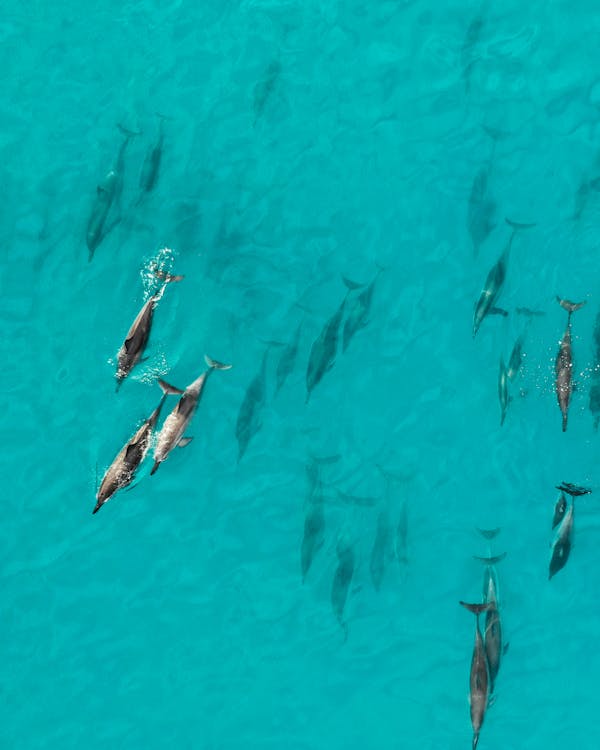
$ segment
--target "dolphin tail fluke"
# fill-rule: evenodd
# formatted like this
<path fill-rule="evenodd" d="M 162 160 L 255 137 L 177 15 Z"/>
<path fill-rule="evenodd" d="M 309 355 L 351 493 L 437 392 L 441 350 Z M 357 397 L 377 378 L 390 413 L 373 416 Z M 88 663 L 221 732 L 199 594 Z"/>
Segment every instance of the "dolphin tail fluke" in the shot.
<path fill-rule="evenodd" d="M 227 370 L 232 368 L 232 364 L 225 364 L 213 359 L 207 355 L 205 355 L 205 361 L 208 367 L 212 369 L 223 370 Z"/>
<path fill-rule="evenodd" d="M 459 604 L 467 609 L 474 614 L 478 615 L 485 611 L 489 610 L 490 604 L 488 603 L 467 603 L 461 600 Z"/>
<path fill-rule="evenodd" d="M 478 533 L 485 539 L 490 540 L 494 538 L 498 535 L 502 528 L 498 527 L 493 529 L 485 529 L 477 528 Z"/>
<path fill-rule="evenodd" d="M 117 123 L 117 127 L 123 136 L 128 140 L 136 136 L 141 135 L 141 131 L 133 131 L 127 128 L 120 123 Z"/>
<path fill-rule="evenodd" d="M 578 310 L 586 304 L 586 300 L 579 303 L 576 303 L 566 299 L 560 298 L 557 294 L 556 298 L 558 302 L 561 306 L 564 309 L 570 314 Z"/>
<path fill-rule="evenodd" d="M 505 217 L 506 224 L 515 230 L 521 230 L 531 228 L 533 228 L 538 224 L 534 223 L 524 223 L 516 222 L 512 220 L 507 217 Z"/>
<path fill-rule="evenodd" d="M 562 415 L 562 431 L 566 433 L 567 429 L 568 416 L 566 412 Z"/>
<path fill-rule="evenodd" d="M 165 395 L 180 395 L 184 393 L 182 389 L 177 388 L 169 383 L 162 379 L 158 379 L 158 382 L 162 390 Z"/>
<path fill-rule="evenodd" d="M 354 281 L 342 275 L 343 282 L 349 291 L 354 291 L 364 287 L 363 283 L 354 282 Z"/>
<path fill-rule="evenodd" d="M 505 552 L 499 555 L 487 557 L 473 556 L 475 560 L 477 560 L 487 565 L 495 565 L 505 559 L 507 553 Z"/>
<path fill-rule="evenodd" d="M 473 736 L 472 746 L 472 750 L 476 750 L 478 744 L 479 736 L 479 732 L 475 732 Z"/>

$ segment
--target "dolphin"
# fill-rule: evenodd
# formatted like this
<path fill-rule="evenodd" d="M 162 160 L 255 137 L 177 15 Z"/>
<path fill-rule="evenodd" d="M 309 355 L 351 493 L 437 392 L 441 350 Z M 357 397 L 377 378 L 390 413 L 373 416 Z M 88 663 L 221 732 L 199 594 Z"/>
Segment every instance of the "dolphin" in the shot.
<path fill-rule="evenodd" d="M 546 315 L 546 311 L 531 309 L 527 307 L 517 307 L 514 311 L 518 314 L 529 318 L 538 317 L 542 317 Z"/>
<path fill-rule="evenodd" d="M 569 507 L 564 514 L 559 526 L 552 545 L 552 552 L 549 567 L 549 580 L 566 565 L 570 554 L 572 543 L 572 536 L 574 524 L 574 504 L 575 498 L 573 497 Z"/>
<path fill-rule="evenodd" d="M 306 377 L 307 394 L 305 404 L 309 401 L 312 391 L 334 364 L 338 346 L 339 332 L 348 296 L 352 291 L 358 289 L 361 285 L 344 278 L 343 280 L 347 288 L 347 292 L 337 310 L 324 326 L 321 332 L 312 345 L 308 361 Z"/>
<path fill-rule="evenodd" d="M 508 388 L 509 378 L 508 371 L 505 365 L 502 356 L 500 360 L 498 383 L 498 392 L 501 410 L 501 427 L 503 424 L 505 419 L 506 413 L 510 399 Z"/>
<path fill-rule="evenodd" d="M 376 275 L 369 285 L 354 299 L 354 302 L 349 311 L 343 329 L 343 344 L 342 349 L 344 353 L 348 347 L 351 340 L 357 332 L 367 326 L 369 319 L 375 285 L 381 271 L 384 270 L 382 266 L 378 266 L 378 270 Z"/>
<path fill-rule="evenodd" d="M 589 488 L 579 486 L 569 482 L 563 482 L 555 488 L 558 489 L 568 494 L 573 497 L 591 494 L 592 490 Z"/>
<path fill-rule="evenodd" d="M 347 640 L 348 628 L 347 623 L 344 619 L 344 612 L 350 586 L 353 577 L 355 565 L 355 557 L 353 547 L 348 538 L 344 536 L 340 536 L 336 548 L 336 552 L 338 559 L 338 564 L 335 571 L 332 584 L 331 597 L 332 606 L 334 614 L 344 632 L 344 640 Z"/>
<path fill-rule="evenodd" d="M 97 502 L 93 511 L 94 515 L 118 490 L 127 486 L 132 482 L 137 469 L 144 459 L 148 451 L 152 435 L 167 395 L 177 392 L 164 383 L 160 383 L 163 390 L 163 396 L 157 407 L 120 451 L 107 470 L 97 492 Z"/>
<path fill-rule="evenodd" d="M 496 203 L 489 195 L 488 184 L 491 168 L 491 159 L 490 162 L 480 168 L 474 177 L 469 198 L 468 207 L 467 226 L 475 255 L 477 255 L 481 246 L 496 226 L 494 219 L 496 211 Z"/>
<path fill-rule="evenodd" d="M 590 388 L 589 401 L 589 407 L 594 419 L 594 430 L 597 431 L 600 423 L 600 312 L 598 312 L 596 318 L 594 329 L 594 364 L 592 370 L 592 383 Z"/>
<path fill-rule="evenodd" d="M 120 216 L 116 218 L 109 228 L 105 227 L 112 205 L 119 202 L 123 187 L 124 157 L 126 149 L 131 139 L 138 134 L 127 130 L 123 126 L 117 125 L 123 135 L 124 139 L 120 147 L 115 164 L 107 173 L 97 188 L 95 201 L 88 219 L 86 234 L 86 241 L 89 252 L 88 261 L 92 260 L 94 253 L 105 237 L 120 220 Z"/>
<path fill-rule="evenodd" d="M 473 319 L 473 338 L 475 337 L 483 320 L 491 311 L 496 306 L 496 302 L 502 290 L 505 281 L 508 262 L 510 252 L 514 238 L 518 230 L 532 227 L 536 224 L 521 224 L 514 222 L 509 219 L 505 219 L 505 222 L 512 227 L 512 231 L 508 244 L 494 265 L 489 271 L 481 293 L 475 307 Z"/>
<path fill-rule="evenodd" d="M 573 389 L 572 376 L 572 370 L 573 364 L 571 340 L 571 316 L 573 312 L 584 306 L 585 302 L 575 303 L 557 296 L 557 300 L 563 309 L 567 310 L 568 314 L 566 329 L 562 339 L 560 343 L 555 365 L 556 381 L 556 390 L 558 402 L 562 415 L 562 432 L 567 431 L 568 410 Z"/>
<path fill-rule="evenodd" d="M 562 520 L 565 514 L 567 507 L 567 501 L 565 495 L 562 490 L 560 495 L 556 502 L 554 512 L 552 524 L 552 529 L 556 528 L 556 527 Z"/>
<path fill-rule="evenodd" d="M 229 370 L 233 365 L 220 363 L 205 355 L 205 361 L 208 368 L 183 391 L 174 387 L 159 379 L 161 387 L 169 389 L 173 392 L 182 394 L 177 405 L 168 416 L 165 421 L 158 437 L 154 453 L 154 464 L 150 474 L 154 474 L 162 462 L 166 460 L 172 449 L 176 446 L 185 447 L 193 439 L 189 437 L 184 437 L 184 433 L 194 414 L 202 395 L 208 377 L 214 369 L 221 370 Z"/>
<path fill-rule="evenodd" d="M 307 508 L 304 522 L 303 535 L 301 545 L 301 564 L 302 582 L 304 583 L 311 567 L 314 559 L 316 555 L 322 547 L 324 539 L 325 521 L 323 507 L 323 497 L 320 490 L 311 495 Z"/>
<path fill-rule="evenodd" d="M 276 371 L 276 387 L 275 394 L 277 394 L 283 386 L 294 367 L 296 362 L 299 347 L 302 325 L 302 321 L 298 326 L 292 341 L 285 346 L 279 359 Z"/>
<path fill-rule="evenodd" d="M 254 87 L 253 92 L 254 126 L 255 126 L 263 113 L 268 100 L 271 96 L 279 78 L 281 71 L 281 64 L 278 60 L 274 60 L 268 66 L 262 79 L 257 82 Z"/>
<path fill-rule="evenodd" d="M 140 174 L 139 185 L 141 193 L 138 204 L 144 195 L 151 192 L 154 188 L 158 178 L 161 162 L 164 143 L 164 130 L 163 126 L 164 120 L 169 118 L 156 112 L 156 114 L 159 119 L 159 129 L 157 141 L 147 150 L 142 166 Z"/>
<path fill-rule="evenodd" d="M 485 21 L 485 15 L 481 13 L 473 18 L 467 29 L 461 49 L 460 57 L 462 72 L 462 76 L 466 93 L 469 94 L 471 83 L 471 77 L 475 63 L 480 58 L 474 55 L 474 49 L 478 44 Z"/>
<path fill-rule="evenodd" d="M 470 670 L 470 712 L 473 731 L 472 750 L 476 750 L 481 729 L 488 704 L 490 691 L 490 676 L 488 662 L 483 639 L 479 626 L 479 615 L 490 608 L 490 604 L 469 604 L 460 600 L 460 604 L 476 615 L 475 641 Z"/>
<path fill-rule="evenodd" d="M 380 590 L 385 571 L 385 564 L 391 540 L 390 516 L 389 511 L 386 507 L 378 514 L 376 532 L 370 558 L 370 573 L 372 582 L 376 591 Z"/>
<path fill-rule="evenodd" d="M 168 283 L 181 281 L 184 277 L 180 275 L 173 275 L 155 271 L 156 275 L 164 279 L 164 283 L 159 291 L 150 297 L 142 307 L 131 325 L 117 356 L 117 369 L 116 373 L 117 389 L 141 358 L 147 344 L 151 330 L 153 319 L 154 311 L 158 302 L 161 298 Z"/>
<path fill-rule="evenodd" d="M 514 380 L 521 366 L 523 359 L 523 347 L 525 338 L 525 334 L 521 334 L 516 340 L 512 350 L 506 372 L 507 376 L 510 380 Z"/>
<path fill-rule="evenodd" d="M 500 555 L 474 558 L 484 564 L 483 602 L 489 605 L 486 614 L 484 633 L 484 642 L 490 676 L 490 692 L 493 692 L 495 682 L 500 666 L 501 658 L 507 649 L 502 642 L 502 630 L 500 614 L 498 577 L 495 566 L 506 557 L 506 552 Z M 485 537 L 489 540 L 499 533 L 499 528 L 489 532 Z"/>
<path fill-rule="evenodd" d="M 258 432 L 262 425 L 261 414 L 266 398 L 267 361 L 269 349 L 268 346 L 263 355 L 261 368 L 248 387 L 241 405 L 236 424 L 236 436 L 239 448 L 238 457 L 238 463 L 244 454 L 252 437 Z"/>

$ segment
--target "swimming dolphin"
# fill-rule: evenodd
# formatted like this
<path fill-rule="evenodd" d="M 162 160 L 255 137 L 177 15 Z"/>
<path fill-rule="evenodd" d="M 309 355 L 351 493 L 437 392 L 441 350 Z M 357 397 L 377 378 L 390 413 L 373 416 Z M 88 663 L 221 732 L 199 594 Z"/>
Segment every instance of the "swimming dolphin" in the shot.
<path fill-rule="evenodd" d="M 338 558 L 338 562 L 332 583 L 331 598 L 332 606 L 334 614 L 344 632 L 344 640 L 347 639 L 348 628 L 347 623 L 344 619 L 344 612 L 350 586 L 354 573 L 355 559 L 353 547 L 349 539 L 344 536 L 340 536 L 336 548 L 336 553 Z"/>
<path fill-rule="evenodd" d="M 262 79 L 255 84 L 253 92 L 254 126 L 256 126 L 258 120 L 261 116 L 278 80 L 281 70 L 281 64 L 278 60 L 274 60 L 268 66 Z"/>
<path fill-rule="evenodd" d="M 375 277 L 371 282 L 360 294 L 356 296 L 350 309 L 347 315 L 343 330 L 343 343 L 342 350 L 345 352 L 351 340 L 357 332 L 367 326 L 376 282 L 383 268 L 379 266 L 378 271 Z"/>
<path fill-rule="evenodd" d="M 501 427 L 503 424 L 505 419 L 506 413 L 510 399 L 508 388 L 509 376 L 502 357 L 500 359 L 498 383 L 498 392 L 501 410 Z"/>
<path fill-rule="evenodd" d="M 160 290 L 149 298 L 143 306 L 134 320 L 117 355 L 117 367 L 116 376 L 118 389 L 123 381 L 141 358 L 147 344 L 151 330 L 153 319 L 154 311 L 158 302 L 161 298 L 168 283 L 181 281 L 184 277 L 180 275 L 173 275 L 154 271 L 159 277 L 164 279 L 164 283 Z"/>
<path fill-rule="evenodd" d="M 159 129 L 157 141 L 147 150 L 140 174 L 139 186 L 141 191 L 139 203 L 144 195 L 151 192 L 154 188 L 157 181 L 161 163 L 164 143 L 164 134 L 163 123 L 166 118 L 163 114 L 155 113 L 159 119 Z"/>
<path fill-rule="evenodd" d="M 567 507 L 567 501 L 565 495 L 562 490 L 560 495 L 556 502 L 554 512 L 552 524 L 552 529 L 556 528 L 556 527 L 562 520 L 565 514 Z"/>
<path fill-rule="evenodd" d="M 162 388 L 169 388 L 173 392 L 182 394 L 178 404 L 167 417 L 159 434 L 154 453 L 154 464 L 150 474 L 153 475 L 157 470 L 160 464 L 167 459 L 168 455 L 175 446 L 185 447 L 193 439 L 189 437 L 184 437 L 184 433 L 188 426 L 194 414 L 202 395 L 207 379 L 213 370 L 230 370 L 231 365 L 218 362 L 205 355 L 205 361 L 208 368 L 183 391 L 175 388 L 164 381 L 158 380 Z"/>
<path fill-rule="evenodd" d="M 484 643 L 490 674 L 490 692 L 493 692 L 495 682 L 500 666 L 501 658 L 506 649 L 502 642 L 502 628 L 500 616 L 499 591 L 498 578 L 495 566 L 506 557 L 506 552 L 500 555 L 484 557 L 474 557 L 479 561 L 484 563 L 483 602 L 489 605 L 487 610 L 484 631 Z M 495 536 L 499 529 L 495 529 L 493 535 Z M 493 536 L 485 536 L 490 540 Z"/>
<path fill-rule="evenodd" d="M 592 489 L 576 485 L 572 483 L 567 482 L 563 482 L 555 488 L 565 492 L 573 497 L 591 494 Z"/>
<path fill-rule="evenodd" d="M 383 580 L 385 569 L 385 563 L 388 556 L 388 551 L 390 547 L 391 537 L 390 516 L 388 508 L 384 508 L 379 514 L 377 520 L 376 532 L 370 558 L 370 573 L 372 582 L 376 591 L 379 591 Z"/>
<path fill-rule="evenodd" d="M 572 376 L 572 370 L 573 364 L 571 340 L 571 314 L 585 305 L 585 301 L 580 303 L 574 303 L 557 296 L 557 300 L 563 309 L 567 310 L 568 316 L 565 332 L 560 343 L 555 365 L 556 381 L 556 390 L 558 402 L 562 415 L 562 432 L 567 431 L 568 410 L 573 389 Z"/>
<path fill-rule="evenodd" d="M 325 325 L 319 335 L 312 344 L 307 367 L 306 380 L 307 391 L 306 404 L 309 401 L 312 391 L 334 364 L 338 346 L 339 332 L 344 313 L 347 300 L 349 294 L 362 286 L 344 278 L 344 282 L 347 288 L 347 292 L 337 310 Z"/>
<path fill-rule="evenodd" d="M 496 305 L 496 302 L 501 292 L 505 281 L 508 262 L 512 243 L 518 230 L 528 228 L 535 226 L 534 224 L 520 224 L 505 218 L 506 223 L 512 227 L 512 232 L 508 243 L 501 255 L 489 272 L 475 307 L 473 319 L 473 338 L 475 337 L 484 319 Z"/>
<path fill-rule="evenodd" d="M 521 366 L 523 359 L 523 346 L 525 338 L 525 334 L 521 334 L 516 340 L 512 350 L 506 372 L 507 376 L 510 380 L 514 380 Z"/>
<path fill-rule="evenodd" d="M 124 162 L 125 151 L 130 141 L 137 133 L 129 131 L 120 125 L 117 125 L 124 136 L 115 164 L 107 173 L 101 183 L 97 186 L 95 202 L 93 206 L 87 223 L 86 240 L 89 252 L 88 260 L 91 261 L 95 251 L 105 237 L 120 220 L 118 216 L 110 227 L 106 228 L 106 222 L 112 206 L 120 200 L 123 184 Z"/>
<path fill-rule="evenodd" d="M 574 496 L 568 509 L 564 514 L 559 526 L 554 540 L 552 544 L 552 552 L 549 567 L 549 580 L 566 565 L 570 554 L 572 543 L 571 542 L 574 524 L 574 505 L 575 499 Z"/>
<path fill-rule="evenodd" d="M 301 548 L 301 563 L 302 581 L 304 584 L 315 557 L 323 545 L 325 526 L 323 489 L 323 483 L 321 471 L 323 465 L 329 464 L 339 461 L 340 455 L 318 458 L 313 456 L 306 467 L 306 471 L 309 484 L 309 488 Z"/>
<path fill-rule="evenodd" d="M 261 414 L 266 398 L 266 384 L 267 362 L 269 348 L 268 346 L 263 355 L 261 367 L 259 371 L 255 376 L 248 387 L 241 405 L 236 424 L 236 436 L 238 443 L 238 463 L 244 454 L 252 437 L 258 432 L 262 425 Z"/>
<path fill-rule="evenodd" d="M 490 605 L 486 603 L 480 604 L 469 604 L 460 600 L 460 604 L 476 615 L 475 641 L 470 670 L 470 711 L 473 733 L 472 750 L 476 750 L 481 729 L 488 704 L 490 691 L 490 678 L 488 661 L 482 636 L 479 626 L 479 615 L 489 609 Z"/>
<path fill-rule="evenodd" d="M 600 312 L 598 312 L 596 318 L 594 329 L 594 362 L 592 370 L 592 380 L 589 397 L 589 406 L 594 418 L 594 430 L 597 431 L 600 424 Z"/>
<path fill-rule="evenodd" d="M 118 490 L 127 486 L 132 482 L 137 469 L 144 459 L 148 451 L 153 431 L 157 422 L 163 405 L 167 395 L 174 392 L 167 384 L 161 383 L 163 391 L 163 396 L 158 406 L 121 450 L 108 468 L 97 492 L 97 502 L 93 511 L 94 515 Z"/>

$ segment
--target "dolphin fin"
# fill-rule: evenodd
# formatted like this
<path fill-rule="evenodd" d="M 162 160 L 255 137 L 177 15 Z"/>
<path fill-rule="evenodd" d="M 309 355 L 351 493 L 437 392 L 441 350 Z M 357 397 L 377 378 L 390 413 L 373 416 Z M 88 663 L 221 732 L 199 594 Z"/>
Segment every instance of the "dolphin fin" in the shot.
<path fill-rule="evenodd" d="M 361 283 L 355 282 L 348 278 L 344 276 L 342 276 L 342 278 L 343 282 L 349 291 L 353 291 L 361 288 L 366 285 Z"/>
<path fill-rule="evenodd" d="M 500 562 L 505 558 L 507 553 L 505 552 L 496 556 L 485 557 L 473 556 L 475 560 L 477 560 L 488 565 L 494 565 Z"/>
<path fill-rule="evenodd" d="M 178 447 L 182 448 L 187 446 L 193 439 L 193 437 L 182 437 L 179 441 L 178 443 Z"/>
<path fill-rule="evenodd" d="M 586 301 L 581 302 L 579 303 L 575 303 L 566 299 L 562 299 L 557 294 L 556 298 L 558 302 L 566 311 L 570 313 L 574 312 L 578 310 L 586 304 Z"/>
<path fill-rule="evenodd" d="M 506 217 L 505 218 L 506 224 L 516 230 L 521 229 L 526 229 L 535 227 L 537 223 L 522 223 L 516 222 Z"/>
<path fill-rule="evenodd" d="M 496 537 L 501 530 L 500 527 L 493 529 L 484 529 L 476 528 L 480 535 L 486 539 L 490 540 Z"/>
<path fill-rule="evenodd" d="M 510 643 L 506 643 L 503 648 L 503 656 L 504 654 L 505 656 L 509 649 Z"/>
<path fill-rule="evenodd" d="M 214 369 L 223 370 L 227 370 L 232 368 L 232 364 L 225 364 L 213 359 L 207 355 L 205 355 L 205 361 L 208 367 Z"/>
<path fill-rule="evenodd" d="M 500 315 L 506 318 L 509 314 L 509 312 L 503 308 L 497 307 L 493 307 L 489 310 L 488 314 Z"/>
<path fill-rule="evenodd" d="M 173 386 L 168 383 L 162 379 L 158 379 L 158 382 L 161 388 L 166 395 L 180 395 L 184 393 L 184 391 Z"/>
<path fill-rule="evenodd" d="M 491 607 L 489 603 L 476 604 L 467 603 L 463 601 L 459 601 L 459 604 L 467 609 L 471 612 L 477 615 L 487 610 Z"/>

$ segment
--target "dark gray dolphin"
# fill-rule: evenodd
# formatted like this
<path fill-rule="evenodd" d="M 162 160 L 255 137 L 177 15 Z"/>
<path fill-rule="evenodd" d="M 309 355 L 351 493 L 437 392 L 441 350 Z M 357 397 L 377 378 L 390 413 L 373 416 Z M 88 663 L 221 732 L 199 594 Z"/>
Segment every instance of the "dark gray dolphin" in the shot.
<path fill-rule="evenodd" d="M 155 187 L 158 177 L 162 158 L 164 143 L 164 130 L 163 126 L 164 120 L 169 118 L 156 112 L 156 114 L 159 119 L 159 130 L 157 140 L 153 145 L 148 148 L 142 166 L 140 174 L 139 185 L 141 193 L 138 203 L 143 198 L 144 194 L 150 193 Z"/>
<path fill-rule="evenodd" d="M 158 420 L 162 407 L 167 395 L 175 392 L 165 384 L 161 384 L 163 391 L 163 397 L 157 407 L 120 451 L 107 470 L 97 492 L 97 502 L 93 511 L 94 515 L 118 490 L 129 485 L 133 480 L 136 470 L 143 461 L 148 451 L 153 431 Z"/>
<path fill-rule="evenodd" d="M 500 605 L 498 576 L 495 566 L 506 557 L 506 552 L 499 555 L 484 557 L 474 557 L 485 565 L 483 584 L 483 602 L 489 605 L 486 614 L 484 633 L 484 643 L 490 674 L 490 692 L 494 691 L 494 684 L 500 668 L 501 659 L 506 649 L 502 639 L 502 627 L 500 615 Z M 494 534 L 498 533 L 499 529 L 495 529 Z M 492 539 L 491 535 L 485 538 Z"/>
<path fill-rule="evenodd" d="M 281 72 L 281 64 L 278 60 L 274 60 L 268 65 L 262 78 L 255 85 L 253 91 L 254 127 L 258 120 L 263 114 L 265 107 L 275 88 Z"/>
<path fill-rule="evenodd" d="M 557 300 L 563 309 L 567 310 L 568 314 L 566 329 L 559 346 L 559 350 L 556 359 L 555 367 L 556 379 L 556 391 L 558 403 L 562 414 L 562 432 L 567 431 L 568 410 L 573 389 L 572 376 L 573 361 L 571 339 L 571 314 L 585 305 L 585 301 L 580 303 L 574 303 L 557 296 Z"/>
<path fill-rule="evenodd" d="M 549 580 L 566 565 L 570 554 L 572 543 L 572 536 L 574 525 L 574 506 L 575 498 L 573 497 L 570 505 L 564 514 L 559 526 L 552 545 L 552 552 L 549 567 Z"/>
<path fill-rule="evenodd" d="M 228 370 L 232 366 L 228 364 L 223 364 L 205 355 L 205 360 L 208 368 L 183 391 L 172 386 L 164 381 L 160 381 L 161 387 L 170 389 L 170 391 L 182 394 L 178 404 L 167 417 L 159 434 L 154 452 L 154 464 L 150 474 L 154 474 L 162 462 L 166 460 L 172 449 L 177 446 L 184 447 L 191 441 L 192 437 L 184 437 L 184 433 L 191 421 L 202 395 L 207 379 L 213 370 Z"/>
<path fill-rule="evenodd" d="M 560 495 L 556 502 L 554 512 L 552 524 L 552 529 L 556 528 L 556 527 L 562 520 L 565 514 L 567 507 L 567 501 L 565 495 L 562 490 Z"/>
<path fill-rule="evenodd" d="M 117 216 L 110 226 L 105 226 L 112 206 L 119 202 L 123 186 L 124 158 L 126 149 L 130 141 L 137 133 L 129 131 L 118 125 L 124 139 L 120 147 L 115 163 L 98 186 L 96 192 L 96 199 L 93 205 L 87 224 L 86 241 L 89 252 L 89 261 L 91 261 L 95 251 L 105 237 L 120 221 L 120 216 Z"/>
<path fill-rule="evenodd" d="M 261 367 L 251 382 L 247 389 L 238 414 L 236 425 L 236 436 L 238 443 L 238 463 L 244 454 L 252 437 L 259 431 L 262 425 L 261 415 L 266 399 L 267 360 L 270 347 L 267 347 L 263 355 Z"/>
<path fill-rule="evenodd" d="M 385 566 L 390 547 L 392 534 L 389 509 L 385 508 L 380 511 L 377 519 L 376 532 L 370 558 L 370 573 L 372 582 L 376 591 L 380 590 L 385 571 Z"/>
<path fill-rule="evenodd" d="M 469 604 L 460 600 L 460 604 L 476 615 L 475 640 L 470 672 L 470 713 L 473 730 L 472 750 L 476 750 L 481 729 L 488 704 L 490 692 L 490 678 L 488 662 L 483 639 L 479 626 L 479 616 L 482 612 L 487 611 L 490 605 L 486 604 Z"/>
<path fill-rule="evenodd" d="M 141 358 L 147 344 L 151 330 L 153 319 L 154 311 L 158 302 L 162 297 L 165 288 L 168 283 L 180 281 L 185 277 L 162 273 L 158 276 L 166 281 L 159 291 L 150 297 L 143 306 L 134 320 L 117 355 L 117 369 L 116 373 L 117 389 Z"/>
<path fill-rule="evenodd" d="M 594 341 L 594 360 L 593 362 L 591 384 L 589 398 L 589 407 L 594 419 L 594 430 L 597 431 L 600 423 L 600 312 L 598 312 L 596 318 L 593 335 Z"/>
<path fill-rule="evenodd" d="M 312 345 L 307 366 L 306 381 L 307 390 L 306 403 L 309 401 L 312 391 L 334 364 L 337 352 L 340 328 L 343 317 L 348 296 L 351 292 L 363 286 L 344 278 L 344 282 L 347 287 L 347 292 L 337 310 L 324 326 L 321 332 Z"/>
<path fill-rule="evenodd" d="M 338 560 L 338 564 L 335 571 L 332 584 L 331 597 L 332 606 L 334 614 L 344 632 L 344 640 L 347 639 L 348 628 L 347 623 L 344 618 L 344 612 L 347 600 L 349 589 L 353 578 L 355 565 L 355 559 L 354 550 L 352 544 L 348 538 L 344 536 L 340 536 L 336 548 L 336 552 Z"/>
<path fill-rule="evenodd" d="M 498 382 L 498 392 L 501 410 L 501 427 L 505 420 L 505 418 L 510 398 L 508 387 L 509 379 L 508 371 L 505 366 L 503 358 L 501 356 L 500 360 Z"/>
<path fill-rule="evenodd" d="M 348 311 L 343 330 L 343 343 L 342 350 L 345 352 L 351 340 L 357 332 L 367 326 L 376 282 L 383 268 L 380 265 L 376 275 L 369 285 L 358 295 L 354 299 L 353 303 Z"/>
<path fill-rule="evenodd" d="M 322 466 L 339 461 L 340 455 L 320 458 L 312 457 L 306 468 L 309 487 L 301 546 L 301 564 L 302 582 L 304 583 L 314 560 L 319 551 L 323 546 L 325 527 L 324 505 L 322 471 Z"/>
<path fill-rule="evenodd" d="M 475 307 L 473 319 L 473 338 L 475 337 L 483 320 L 491 311 L 496 306 L 496 302 L 502 290 L 505 281 L 508 262 L 512 243 L 518 230 L 532 227 L 536 224 L 520 224 L 505 218 L 506 223 L 513 228 L 508 244 L 494 265 L 489 271 L 478 300 Z"/>
<path fill-rule="evenodd" d="M 510 380 L 514 380 L 523 362 L 523 350 L 525 335 L 523 332 L 516 340 L 512 350 L 507 368 L 507 375 Z"/>

